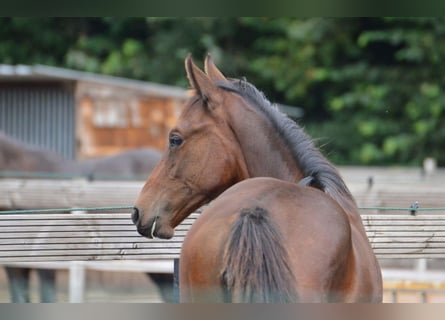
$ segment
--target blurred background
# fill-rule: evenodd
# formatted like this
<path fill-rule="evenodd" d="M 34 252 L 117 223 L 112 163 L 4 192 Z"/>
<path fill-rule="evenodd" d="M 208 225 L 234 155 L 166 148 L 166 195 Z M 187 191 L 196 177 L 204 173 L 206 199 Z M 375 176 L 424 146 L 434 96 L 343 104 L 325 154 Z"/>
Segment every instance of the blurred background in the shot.
<path fill-rule="evenodd" d="M 338 166 L 360 206 L 393 206 L 408 207 L 416 201 L 427 207 L 445 207 L 444 169 L 445 157 L 445 18 L 169 18 L 149 17 L 126 18 L 103 17 L 99 18 L 0 18 L 0 132 L 20 142 L 56 153 L 65 160 L 75 161 L 116 155 L 133 149 L 150 148 L 156 162 L 166 145 L 168 131 L 174 124 L 188 95 L 188 83 L 183 64 L 188 53 L 192 53 L 195 61 L 201 68 L 205 54 L 210 53 L 221 71 L 228 77 L 245 78 L 306 129 L 329 159 Z M 445 264 L 444 260 L 394 261 L 382 261 L 383 267 L 389 271 L 385 287 L 385 301 L 445 301 Z M 122 270 L 108 272 L 103 270 L 89 270 L 86 276 L 85 301 L 163 301 L 160 292 L 144 274 Z M 117 170 L 84 163 L 88 170 L 59 168 L 55 174 L 99 174 L 116 179 Z M 57 270 L 56 301 L 69 301 L 68 270 Z M 142 172 L 140 161 L 132 157 L 140 171 L 127 170 L 122 174 L 138 177 L 141 185 L 155 163 Z M 7 275 L 0 271 L 0 302 L 10 301 Z M 37 274 L 31 273 L 31 300 L 38 301 Z M 50 203 L 35 203 L 22 199 L 22 203 L 36 209 L 49 207 Z M 133 194 L 115 205 L 129 205 L 138 194 Z M 99 206 L 109 204 L 112 199 L 106 198 L 107 203 L 90 204 Z M 8 202 L 5 195 L 0 204 Z"/>
<path fill-rule="evenodd" d="M 282 18 L 32 18 L 0 18 L 0 63 L 12 65 L 21 64 L 29 65 L 40 64 L 147 81 L 186 88 L 187 84 L 183 64 L 184 57 L 191 51 L 198 65 L 209 51 L 217 63 L 227 76 L 245 77 L 263 91 L 271 101 L 300 108 L 304 111 L 302 122 L 311 135 L 318 138 L 326 154 L 337 164 L 388 165 L 394 164 L 420 165 L 425 157 L 434 157 L 439 165 L 445 164 L 444 90 L 445 46 L 445 18 L 318 18 L 304 19 Z"/>

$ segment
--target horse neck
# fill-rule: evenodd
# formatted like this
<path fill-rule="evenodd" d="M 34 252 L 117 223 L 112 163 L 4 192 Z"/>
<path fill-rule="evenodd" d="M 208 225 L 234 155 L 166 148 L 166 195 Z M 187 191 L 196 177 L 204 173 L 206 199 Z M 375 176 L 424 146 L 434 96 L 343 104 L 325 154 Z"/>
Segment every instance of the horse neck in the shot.
<path fill-rule="evenodd" d="M 230 116 L 230 125 L 238 141 L 248 173 L 248 178 L 257 177 L 271 177 L 286 181 L 297 182 L 304 176 L 293 158 L 291 152 L 272 126 L 269 119 L 257 111 L 252 112 L 253 108 L 242 108 L 241 115 L 239 109 L 235 110 Z"/>
<path fill-rule="evenodd" d="M 276 129 L 265 115 L 249 106 L 243 108 L 238 108 L 232 111 L 230 116 L 232 129 L 235 133 L 240 145 L 248 171 L 250 177 L 271 177 L 292 182 L 297 182 L 306 176 L 297 160 L 295 159 L 283 138 L 279 136 Z M 333 183 L 325 186 L 323 191 L 333 198 L 346 212 L 351 223 L 357 226 L 364 234 L 364 230 L 361 225 L 361 219 L 355 201 L 346 187 L 344 190 L 337 188 Z M 321 160 L 321 156 L 314 156 Z M 310 153 L 314 150 L 306 150 Z M 335 178 L 341 179 L 339 175 Z"/>

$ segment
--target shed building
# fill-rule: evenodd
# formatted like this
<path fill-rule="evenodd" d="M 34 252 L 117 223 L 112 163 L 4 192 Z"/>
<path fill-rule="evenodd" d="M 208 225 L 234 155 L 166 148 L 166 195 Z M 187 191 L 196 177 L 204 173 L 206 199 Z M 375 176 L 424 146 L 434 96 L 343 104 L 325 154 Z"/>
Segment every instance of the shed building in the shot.
<path fill-rule="evenodd" d="M 187 90 L 177 87 L 121 78 L 40 65 L 0 65 L 0 130 L 6 134 L 25 142 L 55 151 L 68 159 L 93 157 L 111 154 L 138 147 L 150 147 L 160 150 L 165 149 L 167 133 L 175 123 L 187 96 Z"/>

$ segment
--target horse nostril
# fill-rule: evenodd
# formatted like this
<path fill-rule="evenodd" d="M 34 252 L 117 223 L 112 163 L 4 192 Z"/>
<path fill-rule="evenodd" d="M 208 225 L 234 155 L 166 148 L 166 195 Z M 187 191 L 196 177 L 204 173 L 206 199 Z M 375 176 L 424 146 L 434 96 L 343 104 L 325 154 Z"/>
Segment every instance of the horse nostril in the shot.
<path fill-rule="evenodd" d="M 133 211 L 131 217 L 133 223 L 136 224 L 138 223 L 139 219 L 139 210 L 135 207 L 134 206 Z"/>

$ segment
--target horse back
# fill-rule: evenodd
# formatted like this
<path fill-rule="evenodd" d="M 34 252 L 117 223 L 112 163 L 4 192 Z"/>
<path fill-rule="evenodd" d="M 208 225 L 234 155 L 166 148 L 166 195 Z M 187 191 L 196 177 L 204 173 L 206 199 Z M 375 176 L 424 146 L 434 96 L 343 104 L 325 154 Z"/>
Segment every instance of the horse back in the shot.
<path fill-rule="evenodd" d="M 240 290 L 232 290 L 238 293 L 227 296 L 231 288 L 243 287 L 242 297 L 246 297 L 245 288 L 253 283 L 237 282 L 231 278 L 233 274 L 228 274 L 227 268 L 231 264 L 232 271 L 244 264 L 237 260 L 228 259 L 228 252 L 236 253 L 236 248 L 240 249 L 238 255 L 244 255 L 251 267 L 247 272 L 265 261 L 255 261 L 255 257 L 246 257 L 250 252 L 246 247 L 246 243 L 256 247 L 265 246 L 262 259 L 279 265 L 281 278 L 273 280 L 267 279 L 272 296 L 270 301 L 289 302 L 294 300 L 305 301 L 320 301 L 340 299 L 346 289 L 343 285 L 348 276 L 351 254 L 351 231 L 347 216 L 340 206 L 328 196 L 318 190 L 271 178 L 254 178 L 240 182 L 223 193 L 206 208 L 192 227 L 184 241 L 181 257 L 180 277 L 182 285 L 181 296 L 194 301 L 199 286 L 215 293 L 220 301 L 246 300 L 240 298 Z M 288 285 L 283 287 L 284 292 L 277 292 L 271 283 L 284 280 Z M 247 302 L 266 302 L 254 294 L 248 294 Z M 251 229 L 255 227 L 261 231 L 257 232 Z M 240 235 L 239 230 L 244 230 L 244 235 Z M 267 273 L 259 272 L 263 277 Z M 249 211 L 257 214 L 248 215 Z M 267 295 L 262 295 L 267 300 Z"/>

